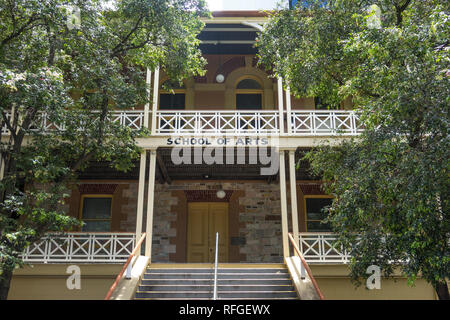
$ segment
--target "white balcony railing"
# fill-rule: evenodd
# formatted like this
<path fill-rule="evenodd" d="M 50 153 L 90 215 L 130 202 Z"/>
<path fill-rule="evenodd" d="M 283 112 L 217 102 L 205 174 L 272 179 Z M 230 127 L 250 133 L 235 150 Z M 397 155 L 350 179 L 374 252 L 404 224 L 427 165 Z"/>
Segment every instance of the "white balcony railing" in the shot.
<path fill-rule="evenodd" d="M 350 256 L 336 243 L 337 237 L 331 233 L 313 233 L 309 232 L 299 234 L 300 249 L 306 261 L 311 264 L 318 263 L 341 264 L 345 264 L 349 262 Z"/>
<path fill-rule="evenodd" d="M 279 132 L 278 112 L 273 110 L 267 111 L 158 111 L 157 116 L 157 134 L 177 134 L 181 135 L 202 134 L 275 134 Z"/>
<path fill-rule="evenodd" d="M 236 111 L 231 110 L 211 111 L 179 110 L 158 110 L 156 116 L 156 130 L 152 130 L 154 135 L 221 135 L 225 134 L 240 135 L 271 135 L 280 133 L 279 111 L 273 110 Z M 290 125 L 292 136 L 327 136 L 340 134 L 350 136 L 359 135 L 363 130 L 359 115 L 353 111 L 323 111 L 319 110 L 309 111 L 293 110 L 288 124 L 283 121 L 286 128 Z M 112 122 L 138 130 L 144 126 L 144 110 L 130 110 L 128 111 L 115 111 L 110 114 L 109 118 Z M 64 126 L 52 123 L 45 113 L 41 113 L 33 126 L 34 130 L 50 131 L 54 130 L 65 131 Z M 1 131 L 4 136 L 10 134 L 7 128 L 4 124 Z M 288 119 L 285 111 L 283 120 Z M 11 114 L 5 114 L 9 118 Z"/>
<path fill-rule="evenodd" d="M 348 135 L 357 135 L 361 133 L 363 129 L 358 114 L 353 111 L 327 111 L 318 110 L 314 111 L 291 111 L 291 121 L 293 135 L 310 135 L 314 136 L 321 135 L 333 135 L 337 134 Z"/>
<path fill-rule="evenodd" d="M 134 233 L 68 233 L 61 236 L 49 237 L 45 238 L 40 241 L 29 246 L 23 256 L 23 260 L 27 263 L 122 263 L 127 260 L 133 249 L 136 241 Z"/>
<path fill-rule="evenodd" d="M 58 236 L 45 238 L 38 242 L 31 245 L 22 256 L 26 263 L 121 263 L 125 262 L 133 250 L 136 241 L 134 233 L 97 233 L 76 232 Z M 349 262 L 350 256 L 341 249 L 336 243 L 336 236 L 331 233 L 299 233 L 299 240 L 300 243 L 299 248 L 308 264 L 313 264 L 317 263 L 338 264 L 345 264 Z"/>
<path fill-rule="evenodd" d="M 129 127 L 134 130 L 138 130 L 142 128 L 144 124 L 144 111 L 126 110 L 128 111 L 117 111 L 111 112 L 109 116 L 108 115 L 109 120 L 120 125 Z M 38 114 L 34 122 L 31 127 L 31 131 L 36 131 L 43 130 L 44 132 L 55 131 L 64 131 L 65 129 L 64 125 L 56 124 L 50 120 L 47 114 L 43 112 Z M 9 135 L 9 131 L 6 125 L 3 125 L 0 132 L 4 135 Z M 12 113 L 6 113 L 6 117 L 10 119 Z"/>

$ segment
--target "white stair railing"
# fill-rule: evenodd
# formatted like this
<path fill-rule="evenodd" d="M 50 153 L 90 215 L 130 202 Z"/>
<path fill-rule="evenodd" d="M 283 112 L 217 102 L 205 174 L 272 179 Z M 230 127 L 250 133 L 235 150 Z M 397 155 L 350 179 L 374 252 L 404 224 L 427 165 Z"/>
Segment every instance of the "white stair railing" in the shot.
<path fill-rule="evenodd" d="M 217 283 L 218 265 L 218 246 L 219 234 L 217 231 L 216 236 L 216 240 L 215 257 L 214 276 L 214 283 L 213 296 L 213 300 L 217 300 Z"/>

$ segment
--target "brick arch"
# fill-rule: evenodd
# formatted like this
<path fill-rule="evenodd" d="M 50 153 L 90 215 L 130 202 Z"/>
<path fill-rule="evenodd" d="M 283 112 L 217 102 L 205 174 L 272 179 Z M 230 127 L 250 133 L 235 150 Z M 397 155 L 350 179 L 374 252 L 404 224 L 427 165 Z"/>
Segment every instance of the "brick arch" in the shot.
<path fill-rule="evenodd" d="M 257 78 L 263 85 L 263 89 L 272 89 L 273 85 L 272 81 L 265 72 L 258 68 L 241 67 L 234 70 L 229 74 L 225 81 L 226 87 L 234 89 L 239 79 L 243 78 L 246 76 Z"/>

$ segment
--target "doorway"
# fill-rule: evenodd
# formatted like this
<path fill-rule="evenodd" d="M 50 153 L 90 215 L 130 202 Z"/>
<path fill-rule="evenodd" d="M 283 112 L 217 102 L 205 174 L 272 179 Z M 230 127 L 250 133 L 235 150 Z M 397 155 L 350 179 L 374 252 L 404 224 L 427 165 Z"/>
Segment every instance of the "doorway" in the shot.
<path fill-rule="evenodd" d="M 187 252 L 187 263 L 214 263 L 215 257 L 215 248 L 216 232 L 219 232 L 219 262 L 224 263 L 228 262 L 228 256 L 229 250 L 228 245 L 229 241 L 228 230 L 228 203 L 222 202 L 192 202 L 188 204 L 188 213 Z"/>

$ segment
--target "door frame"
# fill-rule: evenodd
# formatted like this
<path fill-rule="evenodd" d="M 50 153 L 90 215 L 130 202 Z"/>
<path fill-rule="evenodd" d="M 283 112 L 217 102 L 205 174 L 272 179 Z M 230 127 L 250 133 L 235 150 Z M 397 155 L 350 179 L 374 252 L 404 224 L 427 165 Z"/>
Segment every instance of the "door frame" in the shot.
<path fill-rule="evenodd" d="M 186 262 L 191 263 L 189 260 L 189 247 L 190 247 L 189 243 L 190 225 L 190 206 L 193 204 L 208 204 L 208 219 L 207 223 L 208 227 L 208 233 L 210 232 L 209 229 L 210 224 L 209 215 L 211 214 L 209 206 L 213 204 L 218 204 L 218 203 L 226 205 L 226 227 L 225 225 L 227 235 L 225 245 L 227 249 L 227 261 L 221 261 L 221 263 L 227 263 L 230 258 L 230 202 L 204 201 L 196 201 L 194 202 L 187 202 L 186 219 Z M 207 239 L 215 244 L 215 235 L 213 239 Z M 202 263 L 212 263 L 207 261 Z M 210 244 L 208 244 L 208 248 L 210 248 Z M 220 244 L 220 237 L 219 242 Z"/>

